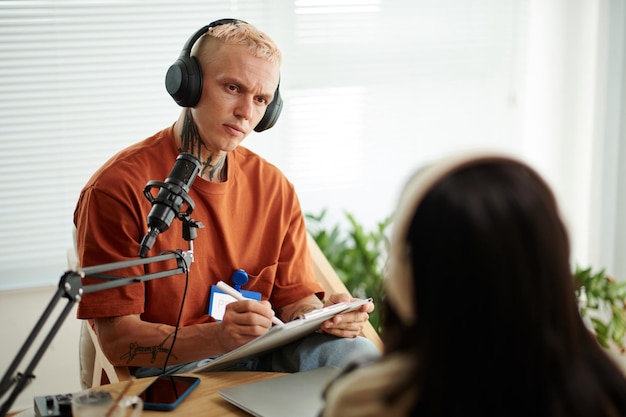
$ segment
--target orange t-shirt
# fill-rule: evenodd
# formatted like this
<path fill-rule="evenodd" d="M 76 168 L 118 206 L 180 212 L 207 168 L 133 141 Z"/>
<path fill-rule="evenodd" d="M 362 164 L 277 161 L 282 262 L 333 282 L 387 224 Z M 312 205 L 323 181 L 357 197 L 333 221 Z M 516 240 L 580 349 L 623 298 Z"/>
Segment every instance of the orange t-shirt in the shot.
<path fill-rule="evenodd" d="M 269 300 L 276 309 L 314 293 L 323 298 L 323 289 L 315 279 L 306 241 L 306 229 L 299 202 L 293 186 L 276 167 L 246 148 L 238 147 L 227 155 L 228 180 L 222 183 L 212 183 L 197 176 L 188 194 L 195 204 L 190 217 L 205 227 L 197 229 L 197 238 L 193 240 L 194 260 L 189 269 L 189 277 L 181 325 L 213 321 L 207 313 L 211 286 L 221 280 L 229 283 L 233 271 L 243 268 L 250 278 L 243 289 L 260 292 L 263 300 Z M 152 206 L 142 192 L 149 180 L 165 181 L 179 153 L 175 145 L 172 126 L 143 141 L 129 147 L 114 156 L 97 171 L 82 190 L 74 214 L 77 236 L 78 255 L 82 268 L 138 258 L 139 243 L 147 231 L 147 218 Z M 90 318 L 137 314 L 147 321 L 175 325 L 185 288 L 185 274 L 177 275 L 87 294 L 78 305 L 78 318 Z M 155 256 L 164 251 L 188 250 L 188 242 L 182 238 L 182 221 L 174 219 L 167 230 L 159 234 L 147 257 Z M 131 267 L 110 273 L 120 276 L 135 276 L 177 268 L 176 259 Z M 85 286 L 97 281 L 85 279 Z"/>

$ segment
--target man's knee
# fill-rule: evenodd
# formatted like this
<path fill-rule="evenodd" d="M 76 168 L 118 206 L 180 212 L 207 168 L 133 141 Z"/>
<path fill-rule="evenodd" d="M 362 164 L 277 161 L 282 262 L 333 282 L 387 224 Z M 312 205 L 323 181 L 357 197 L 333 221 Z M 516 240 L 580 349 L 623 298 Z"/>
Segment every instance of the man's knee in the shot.
<path fill-rule="evenodd" d="M 339 338 L 332 336 L 320 334 L 315 334 L 308 342 L 309 347 L 308 358 L 304 359 L 303 361 L 308 369 L 324 366 L 334 366 L 341 367 L 347 364 L 348 362 L 366 357 L 377 356 L 381 354 L 376 347 L 370 340 L 363 337 L 349 338 Z"/>

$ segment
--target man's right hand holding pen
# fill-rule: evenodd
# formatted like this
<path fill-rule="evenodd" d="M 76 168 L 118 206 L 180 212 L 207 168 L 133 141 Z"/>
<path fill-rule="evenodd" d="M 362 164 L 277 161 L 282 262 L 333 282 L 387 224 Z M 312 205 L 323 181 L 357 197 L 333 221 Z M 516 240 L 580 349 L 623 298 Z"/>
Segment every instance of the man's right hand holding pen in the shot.
<path fill-rule="evenodd" d="M 242 294 L 220 280 L 216 285 L 221 291 L 232 296 L 239 301 L 226 305 L 224 315 L 220 327 L 219 338 L 220 342 L 226 351 L 233 350 L 266 333 L 273 324 L 285 324 L 276 317 L 275 313 L 269 301 L 259 301 L 245 298 Z"/>
<path fill-rule="evenodd" d="M 246 298 L 238 291 L 222 281 L 219 281 L 216 285 L 217 288 L 221 290 L 225 293 L 240 301 L 246 300 Z M 274 315 L 271 318 L 272 323 L 278 325 L 285 325 L 279 318 Z M 269 301 L 268 304 L 269 306 Z M 270 307 L 271 309 L 271 304 Z"/>

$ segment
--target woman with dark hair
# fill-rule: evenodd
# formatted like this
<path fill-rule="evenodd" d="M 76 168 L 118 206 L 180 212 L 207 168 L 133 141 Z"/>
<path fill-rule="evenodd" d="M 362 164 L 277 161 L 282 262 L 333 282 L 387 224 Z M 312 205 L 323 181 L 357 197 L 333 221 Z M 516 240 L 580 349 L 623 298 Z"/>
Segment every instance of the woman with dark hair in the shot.
<path fill-rule="evenodd" d="M 626 416 L 626 378 L 609 358 L 583 323 L 577 307 L 570 264 L 569 241 L 553 193 L 538 173 L 519 160 L 498 154 L 466 154 L 442 160 L 419 171 L 405 186 L 395 216 L 386 286 L 383 333 L 386 349 L 384 356 L 373 363 L 345 372 L 327 388 L 324 416 L 525 416 L 568 416 L 593 417 Z"/>

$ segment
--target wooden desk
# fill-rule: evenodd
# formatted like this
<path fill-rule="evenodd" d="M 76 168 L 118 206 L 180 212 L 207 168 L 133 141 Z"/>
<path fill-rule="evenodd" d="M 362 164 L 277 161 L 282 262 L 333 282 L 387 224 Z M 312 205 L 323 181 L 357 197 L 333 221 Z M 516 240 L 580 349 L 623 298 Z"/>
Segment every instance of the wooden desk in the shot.
<path fill-rule="evenodd" d="M 220 397 L 217 391 L 233 386 L 250 383 L 285 375 L 281 373 L 259 372 L 206 372 L 208 373 L 184 374 L 199 377 L 202 381 L 177 408 L 169 412 L 144 410 L 141 417 L 166 417 L 199 416 L 224 417 L 234 416 L 249 417 L 250 415 Z M 127 395 L 136 395 L 152 381 L 154 377 L 135 379 Z M 100 386 L 93 390 L 120 390 L 129 382 L 125 382 Z M 16 414 L 15 417 L 34 417 L 34 410 L 30 409 Z"/>

